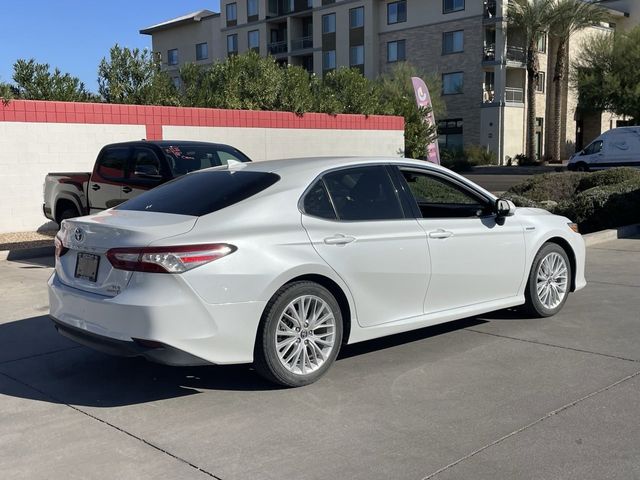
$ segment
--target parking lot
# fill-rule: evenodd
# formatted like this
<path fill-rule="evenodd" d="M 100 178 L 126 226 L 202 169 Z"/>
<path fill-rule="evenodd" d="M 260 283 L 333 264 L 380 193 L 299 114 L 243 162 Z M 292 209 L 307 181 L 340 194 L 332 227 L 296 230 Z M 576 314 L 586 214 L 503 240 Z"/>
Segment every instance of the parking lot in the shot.
<path fill-rule="evenodd" d="M 529 479 L 640 478 L 640 238 L 612 241 L 587 249 L 587 288 L 571 296 L 560 315 L 546 319 L 526 319 L 508 310 L 344 348 L 340 358 L 328 374 L 316 384 L 300 389 L 278 389 L 264 382 L 248 366 L 177 368 L 155 365 L 142 360 L 109 357 L 76 345 L 57 334 L 47 316 L 46 280 L 51 273 L 52 258 L 18 262 L 0 261 L 0 433 L 0 478 L 95 478 L 344 479 L 485 479 L 508 478 Z"/>

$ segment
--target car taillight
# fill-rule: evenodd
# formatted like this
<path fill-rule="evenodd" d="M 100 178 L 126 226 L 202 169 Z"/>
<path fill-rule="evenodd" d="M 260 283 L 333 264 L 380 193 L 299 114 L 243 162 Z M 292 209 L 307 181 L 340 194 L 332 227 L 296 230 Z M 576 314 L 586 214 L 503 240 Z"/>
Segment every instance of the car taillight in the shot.
<path fill-rule="evenodd" d="M 228 244 L 206 244 L 202 245 L 167 246 L 136 248 L 113 248 L 106 252 L 107 258 L 114 268 L 122 270 L 156 273 L 182 273 L 221 258 L 237 250 L 235 246 Z"/>
<path fill-rule="evenodd" d="M 69 249 L 65 247 L 61 239 L 56 235 L 54 238 L 55 256 L 57 259 L 67 253 Z"/>

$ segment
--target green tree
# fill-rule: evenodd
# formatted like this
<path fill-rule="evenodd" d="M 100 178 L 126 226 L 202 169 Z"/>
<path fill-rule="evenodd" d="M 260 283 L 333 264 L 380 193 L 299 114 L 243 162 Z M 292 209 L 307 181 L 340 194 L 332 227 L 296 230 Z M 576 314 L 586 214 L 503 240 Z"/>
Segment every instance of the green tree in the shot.
<path fill-rule="evenodd" d="M 281 85 L 278 97 L 278 109 L 280 110 L 293 112 L 297 114 L 301 114 L 313 110 L 314 104 L 314 97 L 313 93 L 318 80 L 313 74 L 310 75 L 305 69 L 299 66 L 293 66 L 289 65 L 283 68 L 282 74 Z"/>
<path fill-rule="evenodd" d="M 597 4 L 578 0 L 555 0 L 553 14 L 549 32 L 556 43 L 555 64 L 553 80 L 554 86 L 554 101 L 553 105 L 551 155 L 553 161 L 559 162 L 561 158 L 562 105 L 562 100 L 567 69 L 568 47 L 570 39 L 575 33 L 604 21 L 608 18 L 607 12 Z"/>
<path fill-rule="evenodd" d="M 428 112 L 425 108 L 418 108 L 415 98 L 411 78 L 415 76 L 423 78 L 429 89 L 432 102 L 432 108 L 436 121 L 445 111 L 444 103 L 440 94 L 441 86 L 439 78 L 435 75 L 426 75 L 410 64 L 405 62 L 400 62 L 377 79 L 379 96 L 376 113 L 388 115 L 396 115 L 404 117 L 405 123 L 405 156 L 412 158 L 426 158 L 428 144 L 436 140 L 437 136 L 437 130 L 436 125 L 430 125 L 425 121 L 425 117 Z"/>
<path fill-rule="evenodd" d="M 601 112 L 607 109 L 617 114 L 631 117 L 636 121 L 640 120 L 640 68 L 640 26 L 626 32 L 618 32 L 614 35 L 607 33 L 596 36 L 582 44 L 580 57 L 572 63 L 572 84 L 578 90 L 579 98 L 579 106 L 580 110 Z"/>
<path fill-rule="evenodd" d="M 20 59 L 14 63 L 13 88 L 4 87 L 6 92 L 8 88 L 14 92 L 16 97 L 29 100 L 75 101 L 79 102 L 94 101 L 98 98 L 89 92 L 78 78 L 66 73 L 62 73 L 57 67 L 51 72 L 49 64 L 38 63 L 33 59 L 28 60 Z"/>
<path fill-rule="evenodd" d="M 109 59 L 103 58 L 99 65 L 98 74 L 99 93 L 107 103 L 123 103 L 145 105 L 178 105 L 178 93 L 169 76 L 161 70 L 160 62 L 147 50 L 131 49 L 116 44 L 110 51 Z"/>
<path fill-rule="evenodd" d="M 13 87 L 9 84 L 1 82 L 0 83 L 0 101 L 1 101 L 3 105 L 7 105 L 10 101 L 10 100 L 14 98 L 14 94 Z"/>
<path fill-rule="evenodd" d="M 538 79 L 540 70 L 538 48 L 538 42 L 547 32 L 551 21 L 553 9 L 552 0 L 518 0 L 509 3 L 507 18 L 509 28 L 519 31 L 523 34 L 526 47 L 527 95 L 526 153 L 529 159 L 534 160 L 536 156 L 536 139 L 535 135 L 536 121 L 536 83 Z"/>
<path fill-rule="evenodd" d="M 326 74 L 317 90 L 316 101 L 316 111 L 333 114 L 340 113 L 370 115 L 376 113 L 378 106 L 378 85 L 364 76 L 356 69 L 341 67 Z"/>

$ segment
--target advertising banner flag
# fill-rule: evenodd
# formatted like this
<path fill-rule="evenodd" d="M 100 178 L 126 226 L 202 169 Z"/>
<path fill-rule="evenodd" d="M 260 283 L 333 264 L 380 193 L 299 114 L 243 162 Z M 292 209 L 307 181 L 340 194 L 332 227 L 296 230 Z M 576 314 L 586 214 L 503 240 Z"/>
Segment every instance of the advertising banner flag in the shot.
<path fill-rule="evenodd" d="M 431 106 L 431 98 L 427 86 L 421 78 L 417 77 L 412 77 L 412 82 L 414 89 L 416 100 L 418 106 L 428 108 L 429 112 L 426 117 L 426 121 L 431 125 L 435 125 L 435 118 Z M 440 155 L 437 140 L 436 140 L 427 146 L 427 160 L 433 163 L 440 164 Z"/>

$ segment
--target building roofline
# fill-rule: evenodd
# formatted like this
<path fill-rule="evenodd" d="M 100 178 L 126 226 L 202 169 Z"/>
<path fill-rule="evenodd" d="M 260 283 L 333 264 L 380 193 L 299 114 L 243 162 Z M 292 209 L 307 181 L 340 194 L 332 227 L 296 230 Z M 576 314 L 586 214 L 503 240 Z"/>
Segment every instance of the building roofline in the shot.
<path fill-rule="evenodd" d="M 204 9 L 178 17 L 144 28 L 139 31 L 139 34 L 150 35 L 158 31 L 164 30 L 187 24 L 200 21 L 212 17 L 220 16 L 220 13 L 219 13 Z"/>

